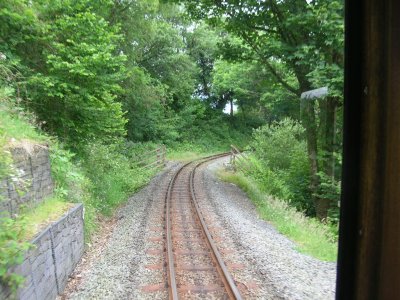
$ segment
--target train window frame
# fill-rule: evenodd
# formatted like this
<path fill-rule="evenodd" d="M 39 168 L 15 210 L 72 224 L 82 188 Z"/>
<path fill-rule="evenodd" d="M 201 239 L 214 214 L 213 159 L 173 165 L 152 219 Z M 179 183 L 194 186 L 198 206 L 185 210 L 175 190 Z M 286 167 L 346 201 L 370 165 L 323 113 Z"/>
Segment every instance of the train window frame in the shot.
<path fill-rule="evenodd" d="M 341 214 L 339 237 L 338 267 L 336 299 L 397 299 L 400 294 L 400 192 L 400 108 L 400 99 L 399 88 L 395 85 L 400 83 L 400 63 L 397 57 L 400 52 L 400 0 L 373 0 L 357 1 L 345 0 L 345 73 L 343 163 Z"/>

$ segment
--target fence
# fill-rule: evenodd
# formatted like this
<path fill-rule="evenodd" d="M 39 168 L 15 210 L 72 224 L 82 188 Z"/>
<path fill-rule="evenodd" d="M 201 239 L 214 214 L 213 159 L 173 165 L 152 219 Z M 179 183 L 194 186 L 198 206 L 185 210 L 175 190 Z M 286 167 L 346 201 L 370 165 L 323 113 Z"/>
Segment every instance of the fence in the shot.
<path fill-rule="evenodd" d="M 137 163 L 136 161 L 137 166 L 138 166 L 144 169 L 152 169 L 161 168 L 165 166 L 166 158 L 166 145 L 162 145 L 157 148 L 148 152 L 139 157 Z"/>
<path fill-rule="evenodd" d="M 248 156 L 244 151 L 240 151 L 236 146 L 232 145 L 231 146 L 231 152 L 230 163 L 234 171 L 240 170 L 241 171 L 245 173 L 251 172 L 253 168 L 253 164 L 248 157 Z"/>

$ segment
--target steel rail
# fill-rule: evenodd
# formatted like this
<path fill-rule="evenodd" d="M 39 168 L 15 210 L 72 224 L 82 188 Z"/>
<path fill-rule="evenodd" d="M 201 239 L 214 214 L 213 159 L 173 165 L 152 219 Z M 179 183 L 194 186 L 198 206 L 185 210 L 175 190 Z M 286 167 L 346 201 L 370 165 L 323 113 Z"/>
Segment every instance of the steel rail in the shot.
<path fill-rule="evenodd" d="M 197 164 L 190 174 L 190 191 L 192 196 L 192 200 L 201 224 L 203 231 L 207 238 L 207 242 L 212 250 L 212 255 L 217 267 L 217 270 L 223 280 L 224 286 L 230 298 L 230 299 L 234 299 L 241 300 L 242 297 L 228 269 L 227 268 L 219 251 L 213 240 L 212 236 L 205 222 L 203 217 L 198 203 L 196 197 L 194 186 L 194 177 L 196 169 L 201 165 L 215 158 L 211 158 Z M 231 153 L 226 153 L 220 156 L 221 157 L 229 155 Z"/>
<path fill-rule="evenodd" d="M 194 170 L 202 164 L 214 159 L 215 159 L 229 155 L 229 151 L 228 153 L 224 153 L 201 158 L 187 163 L 177 170 L 169 183 L 165 199 L 166 205 L 165 213 L 167 247 L 167 271 L 169 294 L 169 299 L 178 300 L 179 298 L 176 280 L 175 262 L 173 250 L 170 203 L 172 191 L 177 177 L 185 167 L 199 160 L 203 160 L 196 165 L 189 175 L 189 179 L 190 191 L 192 198 L 191 200 L 194 206 L 202 228 L 205 235 L 207 243 L 211 249 L 212 257 L 216 264 L 218 273 L 219 273 L 230 299 L 236 299 L 241 300 L 242 298 L 220 254 L 202 217 L 200 209 L 196 200 L 193 181 L 194 181 Z"/>
<path fill-rule="evenodd" d="M 173 252 L 172 233 L 170 215 L 170 201 L 171 197 L 172 189 L 177 177 L 182 170 L 187 166 L 193 162 L 189 162 L 178 169 L 169 183 L 165 201 L 166 201 L 166 218 L 167 244 L 167 265 L 168 263 L 167 273 L 169 292 L 169 299 L 175 300 L 179 299 L 176 281 L 175 263 L 174 258 Z"/>

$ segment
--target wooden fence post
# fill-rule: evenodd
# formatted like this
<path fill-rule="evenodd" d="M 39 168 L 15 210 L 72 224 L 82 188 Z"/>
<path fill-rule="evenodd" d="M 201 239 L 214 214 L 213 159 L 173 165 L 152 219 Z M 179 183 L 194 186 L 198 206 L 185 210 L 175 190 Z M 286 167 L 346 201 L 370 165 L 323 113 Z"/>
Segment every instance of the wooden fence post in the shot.
<path fill-rule="evenodd" d="M 156 165 L 159 166 L 160 162 L 160 152 L 161 148 L 157 148 L 156 155 L 156 163 L 157 161 Z"/>
<path fill-rule="evenodd" d="M 234 172 L 236 172 L 236 167 L 235 154 L 234 150 L 231 145 L 231 152 L 230 163 Z"/>
<path fill-rule="evenodd" d="M 162 162 L 163 166 L 167 165 L 166 164 L 166 146 L 164 143 L 162 146 L 163 151 Z"/>
<path fill-rule="evenodd" d="M 164 145 L 160 145 L 159 147 L 153 150 L 147 152 L 138 158 L 136 165 L 140 167 L 141 166 L 145 169 L 149 168 L 153 169 L 155 168 L 164 167 L 166 163 L 166 146 Z"/>

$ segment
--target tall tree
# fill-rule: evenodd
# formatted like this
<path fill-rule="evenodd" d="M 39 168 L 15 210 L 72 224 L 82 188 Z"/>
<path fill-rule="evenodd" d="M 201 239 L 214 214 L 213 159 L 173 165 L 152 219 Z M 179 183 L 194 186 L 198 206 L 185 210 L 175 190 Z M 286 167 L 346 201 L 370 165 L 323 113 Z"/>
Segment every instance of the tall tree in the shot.
<path fill-rule="evenodd" d="M 321 139 L 318 138 L 318 126 L 315 101 L 308 101 L 304 102 L 303 125 L 306 129 L 307 144 L 311 176 L 311 187 L 313 191 L 317 214 L 320 219 L 325 219 L 331 200 L 320 195 L 320 174 L 332 175 L 332 161 L 334 157 L 334 143 L 336 116 L 336 110 L 341 100 L 343 64 L 343 0 L 331 1 L 327 0 L 319 1 L 293 0 L 276 1 L 259 1 L 247 0 L 241 1 L 229 0 L 225 1 L 193 0 L 180 1 L 184 2 L 192 18 L 199 20 L 207 20 L 211 24 L 222 26 L 229 32 L 241 38 L 246 45 L 257 56 L 257 60 L 268 70 L 270 75 L 283 87 L 299 99 L 302 92 L 318 87 L 317 84 L 327 85 L 332 92 L 326 100 L 319 102 L 319 107 L 324 113 L 324 123 L 320 125 L 325 128 Z M 283 62 L 296 78 L 297 83 L 288 82 L 286 77 L 276 66 L 275 61 Z M 320 156 L 318 152 L 318 144 L 325 155 Z M 326 76 L 318 79 L 321 74 Z M 332 69 L 336 72 L 330 73 Z"/>
<path fill-rule="evenodd" d="M 111 140 L 125 135 L 124 125 L 126 121 L 123 115 L 121 103 L 116 99 L 121 91 L 120 82 L 125 76 L 124 64 L 125 56 L 115 51 L 120 37 L 118 27 L 110 25 L 103 17 L 113 2 L 105 0 L 94 3 L 88 0 L 46 1 L 35 2 L 19 0 L 12 5 L 5 5 L 0 8 L 0 17 L 6 25 L 2 26 L 1 39 L 4 43 L 0 51 L 4 51 L 7 56 L 20 62 L 21 69 L 26 79 L 29 99 L 24 104 L 35 111 L 46 129 L 72 144 L 86 142 L 92 139 Z"/>
<path fill-rule="evenodd" d="M 198 24 L 192 24 L 194 29 L 186 32 L 185 36 L 189 55 L 194 59 L 200 71 L 198 73 L 197 79 L 198 85 L 195 94 L 202 99 L 210 101 L 213 97 L 211 89 L 212 89 L 212 72 L 214 68 L 214 63 L 218 56 L 218 45 L 219 37 L 217 33 L 204 23 L 200 23 Z"/>
<path fill-rule="evenodd" d="M 96 138 L 107 140 L 124 135 L 125 131 L 124 126 L 126 121 L 123 115 L 121 103 L 117 101 L 117 95 L 122 91 L 119 83 L 125 76 L 123 63 L 125 59 L 124 55 L 115 53 L 117 44 L 120 37 L 117 27 L 111 25 L 102 17 L 96 11 L 89 1 L 82 0 L 78 1 L 66 1 L 53 2 L 50 8 L 42 7 L 45 17 L 44 22 L 48 23 L 48 46 L 43 49 L 45 65 L 44 71 L 31 77 L 30 83 L 33 100 L 31 106 L 39 115 L 41 119 L 46 120 L 46 127 L 66 140 L 72 139 L 77 142 L 82 142 Z"/>
<path fill-rule="evenodd" d="M 140 0 L 138 1 L 115 1 L 109 17 L 110 22 L 120 25 L 123 35 L 123 39 L 120 44 L 120 49 L 127 57 L 125 65 L 129 76 L 124 80 L 123 85 L 125 92 L 123 96 L 123 101 L 128 117 L 128 138 L 135 140 L 156 140 L 161 139 L 165 141 L 176 138 L 178 134 L 173 128 L 176 124 L 176 117 L 173 112 L 178 112 L 190 103 L 194 88 L 197 69 L 193 59 L 187 54 L 185 40 L 183 33 L 185 26 L 184 20 L 181 16 L 181 10 L 175 5 L 162 5 L 156 0 L 150 1 Z"/>

